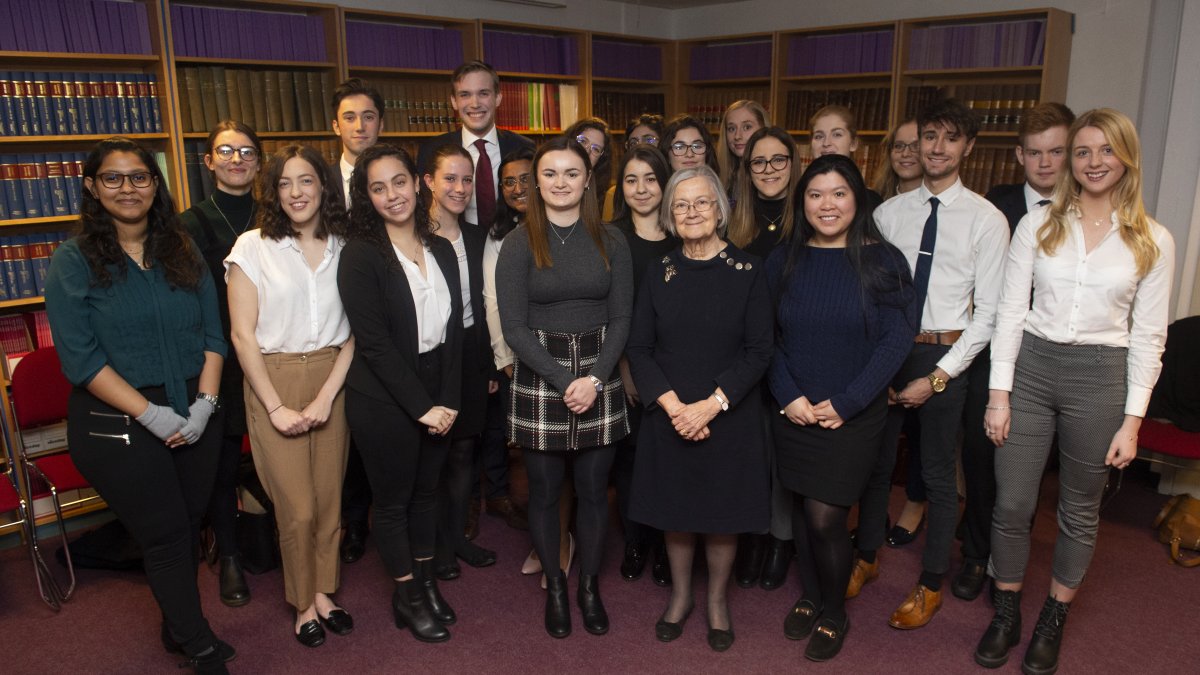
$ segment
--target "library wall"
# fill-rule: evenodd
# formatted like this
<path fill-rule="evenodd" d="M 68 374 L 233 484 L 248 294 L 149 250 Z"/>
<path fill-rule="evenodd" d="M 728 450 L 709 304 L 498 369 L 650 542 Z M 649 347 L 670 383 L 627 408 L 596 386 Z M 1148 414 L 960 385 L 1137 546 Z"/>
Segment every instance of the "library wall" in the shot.
<path fill-rule="evenodd" d="M 617 33 L 658 38 L 668 38 L 674 12 L 667 9 L 639 5 L 635 2 L 612 2 L 608 0 L 558 0 L 568 6 L 562 9 L 548 9 L 488 0 L 329 0 L 344 7 L 467 19 L 477 19 L 544 25 L 548 27 L 570 28 L 595 32 Z"/>

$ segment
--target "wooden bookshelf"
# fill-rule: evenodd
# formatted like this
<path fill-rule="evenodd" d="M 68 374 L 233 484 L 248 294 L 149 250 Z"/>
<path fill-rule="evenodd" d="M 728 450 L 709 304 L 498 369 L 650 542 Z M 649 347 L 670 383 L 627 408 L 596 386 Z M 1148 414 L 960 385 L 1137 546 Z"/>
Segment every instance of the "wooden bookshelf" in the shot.
<path fill-rule="evenodd" d="M 479 57 L 493 66 L 500 76 L 503 100 L 497 111 L 497 126 L 526 135 L 544 137 L 556 135 L 575 120 L 589 114 L 591 105 L 590 54 L 589 34 L 582 31 L 559 29 L 500 21 L 479 21 Z"/>

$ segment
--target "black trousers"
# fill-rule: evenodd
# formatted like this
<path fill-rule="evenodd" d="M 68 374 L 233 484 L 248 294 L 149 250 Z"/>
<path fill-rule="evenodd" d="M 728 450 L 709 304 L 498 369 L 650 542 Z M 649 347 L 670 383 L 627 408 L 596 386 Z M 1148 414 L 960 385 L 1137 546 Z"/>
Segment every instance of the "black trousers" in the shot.
<path fill-rule="evenodd" d="M 991 550 L 991 526 L 997 488 L 994 463 L 996 448 L 983 431 L 983 421 L 989 393 L 990 363 L 990 348 L 985 348 L 976 358 L 967 372 L 968 384 L 963 416 L 963 433 L 962 462 L 965 490 L 962 551 L 964 562 L 987 565 Z"/>
<path fill-rule="evenodd" d="M 68 439 L 72 460 L 142 548 L 147 580 L 172 637 L 181 644 L 188 655 L 195 655 L 213 645 L 214 636 L 202 611 L 196 580 L 198 560 L 196 555 L 199 530 L 213 487 L 224 423 L 220 410 L 211 417 L 204 433 L 195 444 L 170 449 L 135 420 L 103 402 L 84 389 L 76 387 L 69 398 Z M 154 404 L 167 405 L 165 390 L 161 386 L 138 390 Z M 189 398 L 197 393 L 197 380 L 188 381 Z"/>
<path fill-rule="evenodd" d="M 480 470 L 486 478 L 487 484 L 485 499 L 498 499 L 510 496 L 509 487 L 509 453 L 506 434 L 506 414 L 511 380 L 501 371 L 498 375 L 499 389 L 496 393 L 489 395 L 486 416 L 486 425 L 482 437 L 480 457 Z M 477 499 L 480 490 L 479 481 L 472 481 L 472 496 Z"/>
<path fill-rule="evenodd" d="M 433 436 L 396 404 L 375 399 L 347 387 L 346 394 L 347 422 L 358 446 L 374 498 L 374 538 L 389 575 L 396 579 L 412 574 L 414 558 L 432 558 L 435 548 L 437 491 L 439 477 L 446 459 L 449 440 L 446 436 Z M 437 398 L 440 374 L 440 349 L 420 356 L 418 376 L 429 394 Z"/>

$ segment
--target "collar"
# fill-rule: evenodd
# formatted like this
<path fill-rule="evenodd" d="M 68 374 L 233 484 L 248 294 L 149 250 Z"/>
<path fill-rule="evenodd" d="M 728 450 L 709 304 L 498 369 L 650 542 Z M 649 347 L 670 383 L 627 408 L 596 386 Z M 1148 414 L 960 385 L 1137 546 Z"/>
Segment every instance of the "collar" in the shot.
<path fill-rule="evenodd" d="M 1028 213 L 1028 211 L 1032 211 L 1038 207 L 1038 202 L 1050 198 L 1044 197 L 1027 182 L 1023 184 L 1023 194 Z"/>
<path fill-rule="evenodd" d="M 462 144 L 464 148 L 468 148 L 474 145 L 477 140 L 482 139 L 491 144 L 499 146 L 498 127 L 494 124 L 488 133 L 480 137 L 469 130 L 464 126 L 461 129 Z"/>
<path fill-rule="evenodd" d="M 339 162 L 342 172 L 342 181 L 344 184 L 348 183 L 354 169 L 354 165 L 347 162 L 344 152 L 339 158 Z"/>
<path fill-rule="evenodd" d="M 294 236 L 288 236 L 273 242 L 276 248 L 281 250 L 289 247 L 299 252 L 301 251 Z M 337 244 L 337 237 L 331 234 L 327 234 L 323 253 L 323 257 L 328 258 L 333 255 L 335 245 Z"/>
<path fill-rule="evenodd" d="M 949 187 L 938 194 L 934 195 L 929 189 L 927 185 L 923 182 L 919 188 L 915 191 L 919 199 L 922 204 L 927 204 L 932 197 L 937 197 L 941 205 L 946 206 L 952 205 L 953 203 L 965 190 L 960 178 L 956 178 L 956 181 Z"/>

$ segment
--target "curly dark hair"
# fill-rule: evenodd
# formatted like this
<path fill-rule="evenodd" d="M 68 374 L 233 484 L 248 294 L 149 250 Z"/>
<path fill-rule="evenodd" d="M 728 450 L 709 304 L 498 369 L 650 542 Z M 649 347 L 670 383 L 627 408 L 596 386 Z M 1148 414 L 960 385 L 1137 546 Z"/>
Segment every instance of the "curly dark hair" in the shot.
<path fill-rule="evenodd" d="M 321 183 L 321 200 L 318 225 L 313 235 L 318 239 L 325 239 L 328 234 L 343 235 L 346 228 L 346 213 L 343 207 L 343 199 L 336 184 L 336 178 L 319 152 L 311 147 L 300 144 L 289 144 L 276 151 L 271 157 L 265 169 L 259 175 L 257 218 L 256 226 L 260 229 L 262 237 L 277 240 L 300 234 L 294 227 L 282 208 L 279 198 L 278 184 L 288 159 L 298 158 L 308 162 L 313 168 Z"/>
<path fill-rule="evenodd" d="M 510 208 L 505 199 L 501 198 L 497 202 L 494 221 L 489 231 L 489 235 L 493 240 L 500 241 L 517 226 L 518 214 Z M 534 149 L 527 147 L 522 147 L 504 156 L 499 166 L 497 175 L 503 177 L 506 165 L 521 161 L 527 161 L 531 163 L 530 171 L 532 174 L 532 165 L 534 154 Z M 527 190 L 533 190 L 534 186 L 530 184 Z"/>
<path fill-rule="evenodd" d="M 704 158 L 704 163 L 719 175 L 718 150 L 714 144 L 713 139 L 706 125 L 695 117 L 687 114 L 679 114 L 668 121 L 665 127 L 658 147 L 667 159 L 670 167 L 671 153 L 670 146 L 674 143 L 676 135 L 685 128 L 695 128 L 707 147 Z"/>
<path fill-rule="evenodd" d="M 651 169 L 659 184 L 660 190 L 665 188 L 670 175 L 671 171 L 666 159 L 656 147 L 642 144 L 629 149 L 620 162 L 617 178 L 617 188 L 614 194 L 614 222 L 632 218 L 632 212 L 628 205 L 624 195 L 623 185 L 626 169 L 629 163 L 636 160 L 646 163 Z"/>
<path fill-rule="evenodd" d="M 94 191 L 104 187 L 96 185 L 97 174 L 105 159 L 114 152 L 123 152 L 135 155 L 144 165 L 153 178 L 155 193 L 147 218 L 146 238 L 144 244 L 144 263 L 148 266 L 161 265 L 165 279 L 171 286 L 193 290 L 198 287 L 206 268 L 205 264 L 179 220 L 174 203 L 160 169 L 152 154 L 134 141 L 123 137 L 112 137 L 98 142 L 85 161 L 82 173 L 85 188 L 81 191 L 80 222 L 77 231 L 79 248 L 88 262 L 95 284 L 100 287 L 109 287 L 113 280 L 112 266 L 119 278 L 124 279 L 128 271 L 127 257 L 117 241 L 116 226 L 110 213 L 105 209 Z"/>
<path fill-rule="evenodd" d="M 360 154 L 350 181 L 351 204 L 349 222 L 346 229 L 347 240 L 360 240 L 372 244 L 384 253 L 389 266 L 398 265 L 398 261 L 392 250 L 392 244 L 388 236 L 383 218 L 374 207 L 367 189 L 367 174 L 371 164 L 385 157 L 395 157 L 410 175 L 415 191 L 419 184 L 416 163 L 407 151 L 397 146 L 385 143 L 378 143 Z M 415 231 L 423 245 L 427 246 L 435 235 L 426 206 L 418 195 L 414 194 L 414 221 Z"/>

